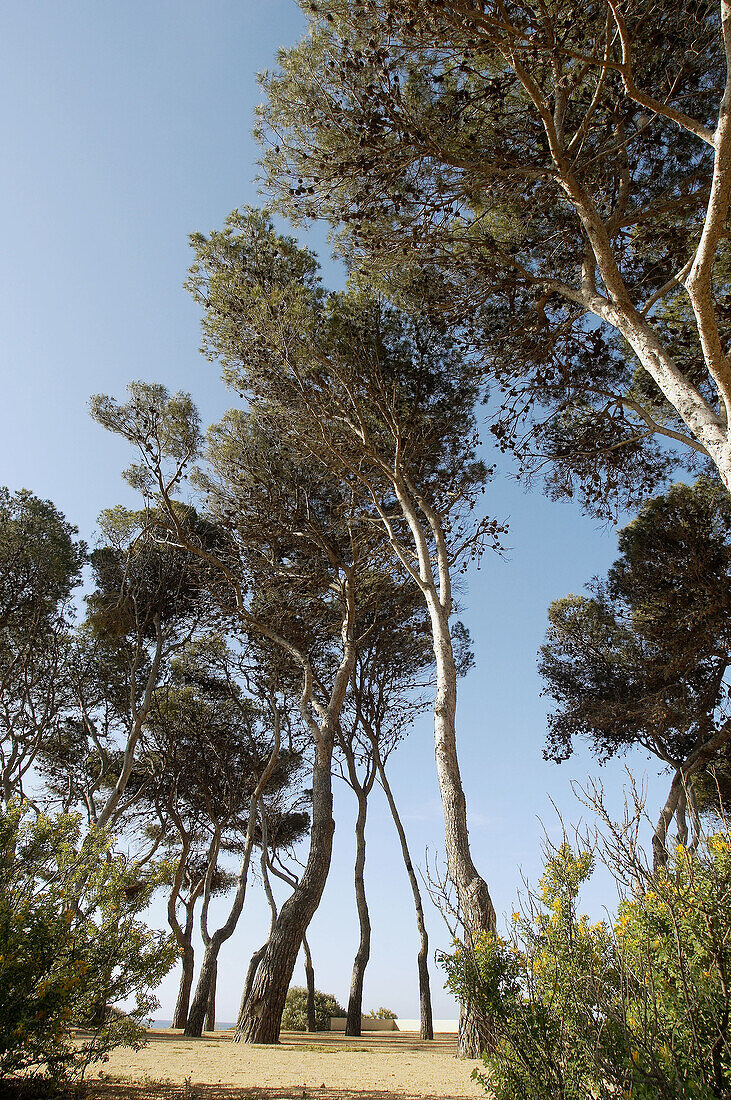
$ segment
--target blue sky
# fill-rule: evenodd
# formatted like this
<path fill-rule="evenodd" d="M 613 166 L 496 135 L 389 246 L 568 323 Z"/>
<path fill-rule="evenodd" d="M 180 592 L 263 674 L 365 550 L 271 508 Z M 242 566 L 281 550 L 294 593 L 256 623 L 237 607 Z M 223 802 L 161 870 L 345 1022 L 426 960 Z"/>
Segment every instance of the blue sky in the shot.
<path fill-rule="evenodd" d="M 4 7 L 0 40 L 1 145 L 0 206 L 2 221 L 0 320 L 4 401 L 0 405 L 0 482 L 52 499 L 91 542 L 100 509 L 135 500 L 119 477 L 130 452 L 88 419 L 87 400 L 96 391 L 122 396 L 130 378 L 157 381 L 192 392 L 206 422 L 217 418 L 230 402 L 214 367 L 199 355 L 199 311 L 182 287 L 190 259 L 187 235 L 219 226 L 232 207 L 257 201 L 253 110 L 260 96 L 255 73 L 273 64 L 277 48 L 297 41 L 305 27 L 301 14 L 291 0 L 129 0 L 124 4 L 26 1 Z M 477 667 L 462 686 L 459 708 L 460 753 L 468 802 L 474 859 L 489 883 L 498 913 L 510 912 L 522 872 L 535 880 L 540 870 L 541 821 L 556 834 L 555 803 L 570 822 L 580 815 L 569 784 L 599 770 L 585 752 L 560 768 L 541 760 L 546 708 L 536 673 L 536 652 L 544 636 L 547 605 L 605 570 L 616 552 L 615 532 L 597 528 L 571 504 L 556 504 L 524 491 L 503 472 L 485 498 L 488 509 L 511 524 L 506 558 L 485 557 L 480 571 L 470 572 L 463 602 L 476 647 Z M 371 812 L 367 877 L 375 935 L 364 1000 L 365 1010 L 386 1004 L 403 1016 L 417 1015 L 416 934 L 409 889 L 385 801 L 376 791 Z M 346 1000 L 357 933 L 352 888 L 352 800 L 337 782 L 335 853 L 329 885 L 310 933 L 318 986 Z M 442 827 L 429 721 L 424 718 L 392 760 L 391 777 L 417 863 L 440 851 Z M 264 939 L 268 916 L 255 883 L 238 931 L 222 953 L 219 1019 L 234 1017 L 249 953 Z M 605 785 L 618 806 L 623 775 L 623 762 L 603 770 Z M 586 904 L 596 913 L 614 898 L 605 880 L 590 890 Z M 435 1016 L 456 1015 L 433 968 Z M 432 910 L 429 919 L 433 947 L 449 946 L 440 917 Z M 176 987 L 176 974 L 162 988 L 160 1018 L 170 1016 Z M 649 764 L 652 813 L 666 787 Z M 325 234 L 316 228 L 307 239 L 327 261 Z M 640 775 L 648 764 L 637 758 L 632 767 Z"/>

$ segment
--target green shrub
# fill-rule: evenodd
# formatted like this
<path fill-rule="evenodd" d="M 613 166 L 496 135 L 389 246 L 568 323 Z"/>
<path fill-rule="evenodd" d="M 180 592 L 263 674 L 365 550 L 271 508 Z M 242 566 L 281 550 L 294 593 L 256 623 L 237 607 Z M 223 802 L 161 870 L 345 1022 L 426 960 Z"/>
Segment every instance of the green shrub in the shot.
<path fill-rule="evenodd" d="M 141 1045 L 144 1033 L 141 1022 L 158 1004 L 149 989 L 156 987 L 175 962 L 176 955 L 169 939 L 147 928 L 135 916 L 145 908 L 158 881 L 151 874 L 141 883 L 135 865 L 111 854 L 109 839 L 103 834 L 89 833 L 82 842 L 78 817 L 36 815 L 12 805 L 6 810 L 0 809 L 0 1069 L 0 1078 L 45 1066 L 53 1078 L 80 1076 L 89 1062 L 105 1058 L 107 1051 L 118 1044 Z M 115 1002 L 133 1000 L 123 1014 L 112 1009 Z M 87 1029 L 80 1042 L 72 1042 L 72 1029 Z"/>
<path fill-rule="evenodd" d="M 379 1008 L 372 1010 L 368 1013 L 368 1018 L 372 1018 L 386 1020 L 393 1020 L 397 1019 L 397 1014 L 389 1009 L 381 1006 Z"/>
<path fill-rule="evenodd" d="M 641 1100 L 707 1100 L 731 1097 L 731 986 L 731 845 L 727 836 L 712 836 L 695 855 L 677 847 L 664 870 L 644 877 L 642 888 L 621 902 L 616 921 L 592 923 L 576 910 L 579 888 L 592 872 L 593 857 L 588 851 L 576 854 L 564 843 L 547 863 L 540 894 L 520 913 L 514 913 L 511 930 L 506 937 L 484 935 L 468 951 L 461 945 L 445 959 L 449 987 L 459 998 L 478 1005 L 494 1031 L 495 1045 L 485 1057 L 487 1073 L 475 1074 L 495 1100 L 606 1100 L 619 1096 Z"/>
<path fill-rule="evenodd" d="M 288 989 L 282 1020 L 282 1028 L 286 1030 L 307 1031 L 307 990 L 301 987 L 293 986 Z M 320 1031 L 330 1031 L 330 1017 L 346 1017 L 346 1013 L 333 996 L 316 990 L 314 995 L 315 1011 L 315 1030 Z"/>

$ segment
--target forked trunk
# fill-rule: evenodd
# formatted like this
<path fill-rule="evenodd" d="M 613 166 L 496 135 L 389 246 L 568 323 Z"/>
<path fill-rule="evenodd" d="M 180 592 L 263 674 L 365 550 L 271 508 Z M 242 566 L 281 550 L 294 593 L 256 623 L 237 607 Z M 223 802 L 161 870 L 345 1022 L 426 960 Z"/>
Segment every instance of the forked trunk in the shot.
<path fill-rule="evenodd" d="M 425 925 L 422 900 L 417 877 L 412 863 L 405 833 L 379 751 L 375 737 L 373 743 L 376 764 L 382 787 L 386 796 L 395 826 L 399 837 L 403 859 L 413 894 L 417 925 L 420 939 L 420 947 L 417 960 L 419 983 L 420 1005 L 420 1036 L 422 1040 L 432 1040 L 434 1036 L 428 964 L 428 936 Z"/>
<path fill-rule="evenodd" d="M 201 1037 L 207 1014 L 212 985 L 214 983 L 217 967 L 217 957 L 221 942 L 214 936 L 206 947 L 196 989 L 185 1026 L 184 1033 L 186 1037 Z"/>
<path fill-rule="evenodd" d="M 358 801 L 358 811 L 355 828 L 356 840 L 355 883 L 355 895 L 359 921 L 360 939 L 353 966 L 345 1031 L 346 1036 L 361 1036 L 362 1001 L 364 977 L 370 954 L 371 927 L 365 889 L 364 874 L 366 855 L 365 829 L 367 812 L 367 796 L 363 789 L 356 790 Z"/>
<path fill-rule="evenodd" d="M 304 934 L 316 910 L 323 892 L 330 865 L 334 830 L 331 769 L 333 738 L 321 736 L 317 745 L 313 770 L 312 805 L 312 825 L 307 863 L 301 879 L 279 913 L 257 971 L 252 988 L 235 1033 L 235 1040 L 255 1043 L 277 1043 L 286 996 Z"/>

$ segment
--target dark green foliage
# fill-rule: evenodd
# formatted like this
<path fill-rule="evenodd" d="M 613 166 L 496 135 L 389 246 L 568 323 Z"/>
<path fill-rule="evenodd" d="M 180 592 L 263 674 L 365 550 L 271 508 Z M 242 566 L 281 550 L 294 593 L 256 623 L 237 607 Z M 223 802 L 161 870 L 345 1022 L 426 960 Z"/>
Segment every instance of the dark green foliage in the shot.
<path fill-rule="evenodd" d="M 636 373 L 640 330 L 682 371 L 690 393 L 723 412 L 724 398 L 702 353 L 688 300 L 670 280 L 692 258 L 703 225 L 714 163 L 712 136 L 726 79 L 718 6 L 713 0 L 688 4 L 630 0 L 620 8 L 604 2 L 500 3 L 465 4 L 457 0 L 361 0 L 301 0 L 311 28 L 301 44 L 279 53 L 279 67 L 261 78 L 268 96 L 259 113 L 268 188 L 279 211 L 296 220 L 325 217 L 338 230 L 340 252 L 363 280 L 437 316 L 472 347 L 505 394 L 493 427 L 499 446 L 515 448 L 528 466 L 542 470 L 550 457 L 549 487 L 554 496 L 580 494 L 590 509 L 604 516 L 660 485 L 680 458 L 655 442 L 663 434 L 697 448 L 682 400 L 667 400 L 669 374 Z M 725 348 L 729 339 L 728 250 L 721 231 L 707 316 Z"/>
<path fill-rule="evenodd" d="M 175 536 L 161 514 L 151 509 L 133 511 L 119 507 L 102 512 L 100 519 L 104 542 L 90 554 L 95 590 L 86 598 L 89 610 L 88 621 L 97 636 L 106 639 L 131 637 L 154 638 L 161 624 L 170 632 L 175 626 L 184 631 L 191 619 L 200 616 L 208 594 L 207 590 L 214 578 L 194 556 L 174 545 Z M 176 514 L 190 539 L 204 547 L 214 546 L 221 540 L 215 528 L 197 515 L 194 509 L 179 507 Z"/>
<path fill-rule="evenodd" d="M 86 558 L 86 546 L 75 538 L 77 531 L 49 501 L 42 501 L 26 490 L 13 494 L 0 487 L 0 775 L 3 801 L 22 796 L 24 777 L 42 743 L 57 726 L 69 696 L 65 675 L 69 654 L 69 636 L 71 619 L 70 596 L 81 578 L 81 570 Z"/>
<path fill-rule="evenodd" d="M 69 523 L 50 501 L 42 501 L 26 490 L 11 494 L 4 486 L 0 491 L 0 631 L 27 632 L 44 627 L 54 617 L 80 580 L 81 568 L 85 560 L 86 548 L 83 542 L 76 541 L 77 529 Z"/>
<path fill-rule="evenodd" d="M 727 693 L 723 678 L 731 657 L 731 502 L 719 484 L 702 478 L 693 488 L 678 483 L 667 495 L 649 500 L 636 519 L 619 533 L 620 555 L 604 581 L 592 581 L 587 596 L 569 596 L 553 603 L 549 611 L 550 625 L 539 668 L 559 709 L 550 717 L 546 756 L 559 761 L 570 755 L 574 736 L 586 737 L 601 760 L 638 743 L 676 767 L 726 722 Z"/>
<path fill-rule="evenodd" d="M 284 1030 L 307 1032 L 307 990 L 302 987 L 293 986 L 288 989 L 281 1025 Z M 330 1017 L 345 1017 L 346 1013 L 338 1003 L 334 996 L 315 990 L 314 998 L 316 1031 L 330 1031 Z"/>

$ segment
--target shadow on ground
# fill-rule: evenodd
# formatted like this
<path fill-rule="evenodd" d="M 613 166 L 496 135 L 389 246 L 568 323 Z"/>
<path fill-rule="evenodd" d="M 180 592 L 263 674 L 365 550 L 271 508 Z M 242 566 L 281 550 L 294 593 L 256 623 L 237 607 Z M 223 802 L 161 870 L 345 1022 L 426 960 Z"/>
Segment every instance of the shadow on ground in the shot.
<path fill-rule="evenodd" d="M 438 1033 L 432 1041 L 420 1040 L 418 1033 L 397 1032 L 367 1033 L 358 1037 L 348 1037 L 339 1032 L 325 1032 L 307 1033 L 282 1031 L 279 1044 L 268 1049 L 295 1049 L 327 1051 L 391 1053 L 396 1052 L 405 1054 L 412 1053 L 456 1054 L 457 1038 L 454 1034 Z M 148 1043 L 163 1041 L 168 1042 L 173 1038 L 185 1039 L 181 1030 L 165 1029 L 150 1029 L 147 1033 Z M 185 1040 L 193 1042 L 222 1042 L 233 1041 L 233 1030 L 206 1032 L 200 1040 Z"/>
<path fill-rule="evenodd" d="M 307 1087 L 246 1088 L 217 1084 L 176 1084 L 156 1082 L 105 1081 L 95 1080 L 88 1084 L 87 1100 L 410 1100 L 409 1095 L 382 1090 L 350 1090 Z M 433 1098 L 421 1096 L 413 1100 L 463 1100 L 441 1095 Z"/>

